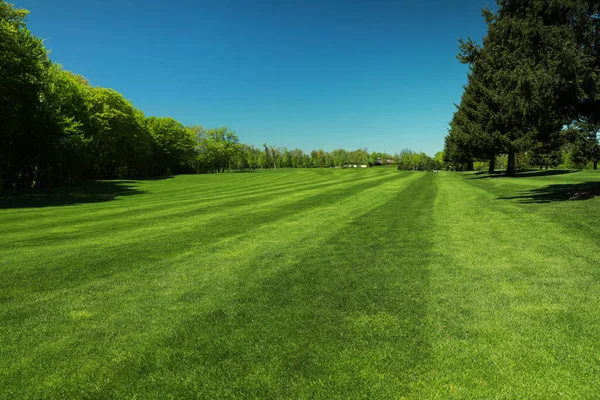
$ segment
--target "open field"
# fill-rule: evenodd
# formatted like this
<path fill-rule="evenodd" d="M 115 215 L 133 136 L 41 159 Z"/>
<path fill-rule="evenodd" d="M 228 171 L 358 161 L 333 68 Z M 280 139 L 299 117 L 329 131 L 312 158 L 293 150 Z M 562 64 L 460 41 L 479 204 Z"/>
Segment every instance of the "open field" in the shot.
<path fill-rule="evenodd" d="M 408 173 L 386 168 L 362 170 L 301 170 L 185 176 L 161 180 L 101 182 L 67 187 L 48 195 L 0 196 L 0 398 L 180 398 L 184 397 L 215 398 L 591 398 L 600 394 L 600 196 L 600 173 L 592 171 L 507 178 L 451 173 Z"/>

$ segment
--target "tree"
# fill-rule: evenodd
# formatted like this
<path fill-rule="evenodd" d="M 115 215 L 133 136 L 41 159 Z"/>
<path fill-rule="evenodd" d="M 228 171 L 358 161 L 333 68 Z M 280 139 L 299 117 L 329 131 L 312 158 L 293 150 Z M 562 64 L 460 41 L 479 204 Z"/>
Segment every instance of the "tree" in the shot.
<path fill-rule="evenodd" d="M 280 159 L 281 154 L 280 150 L 275 147 L 275 146 L 264 143 L 263 146 L 264 147 L 265 161 L 268 165 L 272 165 L 275 170 L 277 169 L 277 164 L 279 157 Z"/>
<path fill-rule="evenodd" d="M 119 93 L 112 89 L 93 87 L 91 91 L 90 102 L 90 117 L 93 134 L 91 143 L 94 161 L 93 166 L 96 176 L 113 178 L 131 176 L 131 177 L 144 176 L 146 168 L 151 159 L 152 153 L 152 137 L 145 123 L 145 118 L 142 112 L 136 108 Z"/>
<path fill-rule="evenodd" d="M 412 151 L 408 149 L 404 149 L 400 152 L 399 156 L 398 167 L 399 170 L 412 170 L 413 168 Z"/>
<path fill-rule="evenodd" d="M 152 174 L 156 175 L 187 172 L 193 170 L 196 153 L 196 137 L 197 133 L 192 129 L 185 128 L 182 124 L 172 118 L 166 117 L 151 117 L 146 120 L 146 124 L 153 139 L 152 154 Z"/>
<path fill-rule="evenodd" d="M 442 169 L 444 165 L 444 153 L 443 151 L 439 151 L 434 155 L 434 159 L 436 163 L 436 170 Z"/>
<path fill-rule="evenodd" d="M 222 128 L 210 129 L 206 131 L 199 147 L 199 159 L 203 165 L 203 169 L 209 172 L 224 172 L 225 169 L 230 170 L 232 161 L 240 149 L 238 136 L 226 127 L 220 127 Z"/>
<path fill-rule="evenodd" d="M 567 131 L 567 135 L 571 144 L 569 151 L 569 160 L 571 165 L 581 169 L 591 162 L 595 171 L 598 167 L 598 162 L 600 158 L 600 145 L 598 141 L 598 133 L 600 130 L 600 124 L 594 122 L 589 119 L 582 117 L 571 125 Z"/>
<path fill-rule="evenodd" d="M 409 170 L 428 171 L 440 169 L 442 164 L 435 159 L 428 156 L 422 152 L 418 153 L 408 149 L 403 149 L 399 155 L 398 167 L 396 168 L 399 170 Z M 440 157 L 441 153 L 440 152 L 435 155 Z"/>
<path fill-rule="evenodd" d="M 342 167 L 347 164 L 348 157 L 348 153 L 343 149 L 337 149 L 332 151 L 331 155 L 332 157 L 333 163 L 335 166 Z"/>
<path fill-rule="evenodd" d="M 369 155 L 367 150 L 363 148 L 364 149 L 359 149 L 352 151 L 348 153 L 348 164 L 357 165 L 367 165 L 369 162 Z"/>
<path fill-rule="evenodd" d="M 201 169 L 194 165 L 195 154 L 200 148 L 198 142 L 207 135 L 201 126 L 186 128 L 171 118 L 145 118 L 144 114 L 114 90 L 91 86 L 86 79 L 50 62 L 42 42 L 27 30 L 25 21 L 28 11 L 20 9 L 0 0 L 0 188 L 47 187 L 67 182 L 93 178 L 138 177 L 169 172 L 186 172 Z M 218 154 L 219 161 L 226 163 L 236 151 L 237 135 L 226 132 Z"/>
<path fill-rule="evenodd" d="M 290 158 L 291 166 L 295 168 L 304 167 L 304 156 L 305 156 L 304 152 L 300 149 L 294 149 L 290 151 Z"/>
<path fill-rule="evenodd" d="M 25 21 L 28 14 L 27 10 L 14 8 L 13 5 L 0 0 L 0 188 L 21 187 L 29 186 L 35 180 L 36 170 L 45 139 L 44 121 L 45 117 L 42 103 L 44 94 L 47 90 L 47 77 L 50 64 L 46 51 L 41 40 L 35 37 L 26 27 Z"/>
<path fill-rule="evenodd" d="M 515 153 L 525 151 L 538 143 L 557 143 L 556 136 L 573 115 L 576 105 L 593 97 L 598 67 L 592 62 L 590 42 L 587 38 L 593 31 L 593 20 L 597 18 L 598 5 L 592 1 L 587 4 L 565 0 L 558 0 L 550 2 L 531 0 L 499 0 L 497 14 L 485 9 L 483 15 L 489 27 L 482 48 L 470 40 L 461 43 L 461 52 L 458 58 L 476 68 L 474 75 L 481 76 L 481 81 L 491 102 L 493 114 L 487 120 L 493 123 L 481 131 L 487 134 L 493 133 L 497 135 L 492 141 L 497 143 L 500 151 L 508 154 L 507 175 L 515 175 Z M 455 145 L 459 151 L 463 149 L 460 134 L 448 141 L 448 151 Z"/>
<path fill-rule="evenodd" d="M 462 42 L 463 50 L 459 57 L 462 62 L 471 62 L 467 85 L 465 85 L 461 100 L 450 124 L 450 129 L 455 141 L 459 145 L 448 154 L 454 157 L 459 164 L 467 164 L 465 169 L 471 170 L 473 160 L 489 160 L 488 172 L 493 173 L 495 165 L 495 155 L 501 150 L 501 141 L 498 133 L 503 130 L 503 117 L 500 113 L 500 109 L 494 98 L 489 77 L 485 72 L 486 63 L 477 62 L 479 52 L 465 56 L 466 50 L 472 48 Z"/>
<path fill-rule="evenodd" d="M 38 143 L 40 149 L 36 169 L 35 186 L 49 186 L 88 178 L 89 171 L 87 167 L 90 161 L 90 144 L 94 133 L 91 128 L 89 104 L 90 96 L 90 87 L 86 79 L 69 71 L 64 71 L 60 65 L 53 64 L 48 71 L 47 86 L 41 105 L 44 117 L 44 136 Z"/>

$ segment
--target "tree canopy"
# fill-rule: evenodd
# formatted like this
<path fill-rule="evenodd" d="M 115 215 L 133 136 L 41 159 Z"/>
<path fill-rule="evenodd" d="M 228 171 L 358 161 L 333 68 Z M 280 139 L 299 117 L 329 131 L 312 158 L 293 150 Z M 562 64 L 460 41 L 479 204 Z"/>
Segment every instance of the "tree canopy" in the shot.
<path fill-rule="evenodd" d="M 581 118 L 596 118 L 598 113 L 596 105 L 600 66 L 598 52 L 600 42 L 599 3 L 593 0 L 584 1 L 558 0 L 549 2 L 538 0 L 499 0 L 496 14 L 486 8 L 482 14 L 489 28 L 481 46 L 469 39 L 460 43 L 459 60 L 470 65 L 469 79 L 450 126 L 446 141 L 445 154 L 449 162 L 467 167 L 476 159 L 489 159 L 492 171 L 495 154 L 508 154 L 507 175 L 514 175 L 516 154 L 526 152 L 549 155 L 565 144 L 562 128 Z"/>

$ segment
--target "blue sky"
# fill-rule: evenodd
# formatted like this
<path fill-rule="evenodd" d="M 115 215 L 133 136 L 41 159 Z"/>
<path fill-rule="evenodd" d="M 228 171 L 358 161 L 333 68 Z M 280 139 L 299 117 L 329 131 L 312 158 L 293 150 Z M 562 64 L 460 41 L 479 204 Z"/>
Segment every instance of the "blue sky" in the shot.
<path fill-rule="evenodd" d="M 94 1 L 70 0 L 13 0 L 17 6 L 29 9 L 28 27 L 36 35 L 45 39 L 53 61 L 89 79 L 92 84 L 116 89 L 147 115 L 172 116 L 186 125 L 200 124 L 206 128 L 227 126 L 236 131 L 242 142 L 257 145 L 267 143 L 306 150 L 344 148 L 350 150 L 366 147 L 371 151 L 399 152 L 403 147 L 432 154 L 443 149 L 443 140 L 466 79 L 467 68 L 456 60 L 458 38 L 469 36 L 479 41 L 486 30 L 480 11 L 487 6 L 493 7 L 493 0 L 464 0 L 457 2 L 442 0 L 408 1 L 346 0 L 268 1 L 116 0 Z"/>

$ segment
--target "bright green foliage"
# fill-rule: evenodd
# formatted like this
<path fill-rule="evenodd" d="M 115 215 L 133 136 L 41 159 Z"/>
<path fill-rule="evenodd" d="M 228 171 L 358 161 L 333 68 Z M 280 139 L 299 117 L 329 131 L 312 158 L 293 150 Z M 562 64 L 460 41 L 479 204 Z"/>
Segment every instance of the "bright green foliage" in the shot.
<path fill-rule="evenodd" d="M 310 155 L 312 163 L 312 166 L 319 167 L 329 167 L 333 166 L 333 159 L 330 154 L 326 152 L 322 149 L 312 150 Z"/>
<path fill-rule="evenodd" d="M 399 155 L 398 168 L 402 170 L 411 170 L 413 169 L 412 158 L 413 153 L 411 150 L 407 149 L 403 149 Z"/>
<path fill-rule="evenodd" d="M 152 155 L 153 165 L 152 176 L 165 175 L 189 172 L 194 172 L 197 143 L 194 130 L 185 128 L 182 124 L 172 118 L 165 117 L 163 118 L 151 117 L 146 120 L 146 124 L 153 139 L 153 146 Z"/>
<path fill-rule="evenodd" d="M 444 151 L 440 151 L 436 153 L 433 158 L 434 158 L 435 162 L 441 167 L 445 166 L 444 165 Z"/>
<path fill-rule="evenodd" d="M 264 152 L 264 156 L 262 165 L 263 165 L 267 168 L 273 167 L 273 169 L 277 169 L 278 164 L 282 158 L 280 149 L 273 145 L 268 145 L 265 143 L 263 144 Z M 314 163 L 319 163 L 315 156 L 311 157 L 311 159 Z M 314 150 L 313 153 L 317 153 Z M 305 165 L 308 166 L 310 165 Z"/>
<path fill-rule="evenodd" d="M 366 149 L 359 149 L 352 151 L 348 152 L 348 164 L 357 165 L 363 165 L 368 164 L 368 153 Z"/>
<path fill-rule="evenodd" d="M 337 149 L 331 152 L 331 154 L 332 160 L 334 165 L 340 167 L 347 165 L 348 159 L 348 153 L 346 150 L 342 149 Z"/>
<path fill-rule="evenodd" d="M 222 172 L 231 168 L 231 163 L 239 152 L 239 140 L 237 135 L 226 127 L 220 127 L 222 128 L 210 129 L 203 134 L 199 144 L 199 150 L 198 161 L 204 171 L 213 172 Z"/>
<path fill-rule="evenodd" d="M 45 187 L 71 181 L 81 180 L 88 177 L 87 165 L 91 158 L 91 143 L 93 134 L 89 104 L 91 96 L 91 88 L 85 78 L 64 70 L 59 65 L 53 64 L 48 71 L 48 87 L 44 97 L 44 102 L 46 117 L 44 144 L 41 148 L 38 175 L 35 185 Z"/>
<path fill-rule="evenodd" d="M 241 144 L 239 147 L 239 151 L 234 155 L 233 162 L 235 168 L 239 170 L 245 170 L 249 169 L 251 170 L 264 167 L 264 156 L 262 153 L 261 149 L 245 144 Z M 298 167 L 295 164 L 294 167 Z"/>
<path fill-rule="evenodd" d="M 344 398 L 462 398 L 466 399 L 593 398 L 600 392 L 598 346 L 600 341 L 599 228 L 595 218 L 600 206 L 600 175 L 596 172 L 523 174 L 518 180 L 451 173 L 399 172 L 392 168 L 346 169 L 331 168 L 208 175 L 181 175 L 167 180 L 109 181 L 65 186 L 46 195 L 35 193 L 0 198 L 0 398 Z"/>
<path fill-rule="evenodd" d="M 290 158 L 289 156 L 290 164 L 285 166 L 288 166 L 297 168 L 300 167 L 305 166 L 306 162 L 306 158 L 304 152 L 299 149 L 295 149 L 290 151 Z"/>
<path fill-rule="evenodd" d="M 428 156 L 424 153 L 417 153 L 412 151 L 408 149 L 403 149 L 398 157 L 398 170 L 403 170 L 407 171 L 412 170 L 425 171 L 438 170 L 443 168 L 443 162 L 441 162 L 436 158 L 432 158 Z"/>
<path fill-rule="evenodd" d="M 111 89 L 93 87 L 91 91 L 90 102 L 90 122 L 94 133 L 91 145 L 95 170 L 99 176 L 108 177 L 145 176 L 152 156 L 152 139 L 149 131 L 145 125 L 145 118 L 142 112 L 137 109 L 119 93 Z"/>

